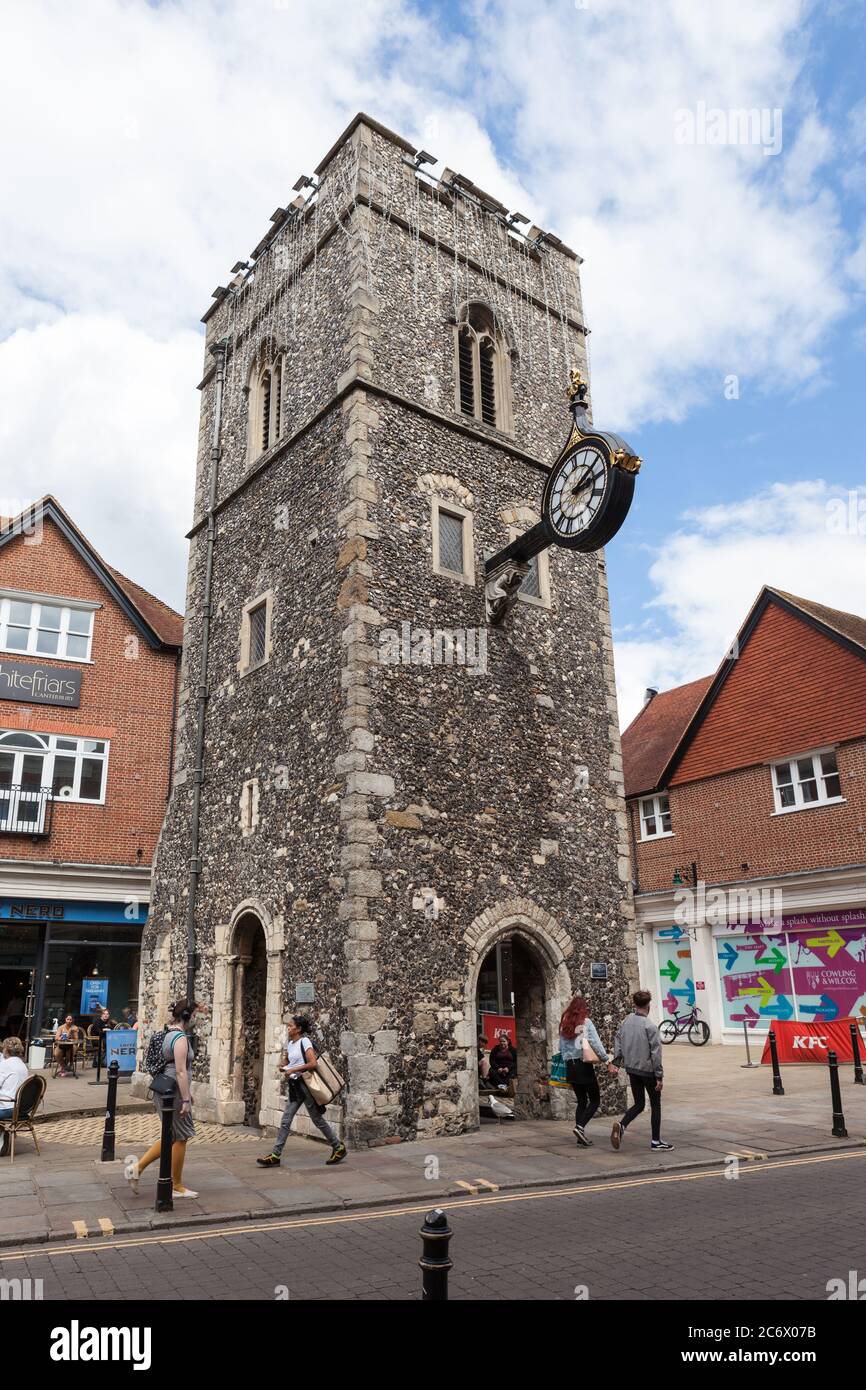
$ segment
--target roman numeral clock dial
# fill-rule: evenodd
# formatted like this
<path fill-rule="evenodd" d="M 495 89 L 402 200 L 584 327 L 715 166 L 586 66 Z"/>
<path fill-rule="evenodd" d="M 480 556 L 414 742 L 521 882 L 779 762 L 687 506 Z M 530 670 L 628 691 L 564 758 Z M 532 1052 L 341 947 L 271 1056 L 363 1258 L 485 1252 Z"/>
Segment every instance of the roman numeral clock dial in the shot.
<path fill-rule="evenodd" d="M 641 461 L 622 438 L 610 432 L 595 430 L 588 421 L 587 385 L 576 370 L 571 375 L 568 393 L 573 422 L 568 439 L 547 477 L 541 503 L 541 520 L 503 549 L 485 559 L 487 615 L 491 624 L 500 624 L 512 608 L 532 558 L 553 544 L 568 549 L 584 552 L 598 551 L 616 535 L 628 514 Z"/>

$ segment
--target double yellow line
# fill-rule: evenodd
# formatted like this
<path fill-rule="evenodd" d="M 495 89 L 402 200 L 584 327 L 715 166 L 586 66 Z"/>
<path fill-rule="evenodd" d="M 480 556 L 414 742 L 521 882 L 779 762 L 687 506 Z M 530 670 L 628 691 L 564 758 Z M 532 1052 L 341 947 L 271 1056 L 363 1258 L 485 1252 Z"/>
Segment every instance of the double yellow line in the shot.
<path fill-rule="evenodd" d="M 350 1224 L 426 1214 L 433 1207 L 445 1210 L 554 1199 L 724 1177 L 724 1166 L 717 1165 L 708 1169 L 578 1185 L 537 1191 L 464 1198 L 437 1202 L 434 1195 L 425 1204 L 363 1212 L 315 1216 L 285 1220 L 269 1220 L 198 1231 L 187 1231 L 168 1234 L 152 1233 L 145 1236 L 91 1241 L 79 1239 L 75 1243 L 51 1247 L 39 1246 L 8 1252 L 0 1251 L 0 1263 L 103 1252 L 112 1249 L 127 1249 L 147 1245 L 162 1245 L 219 1239 L 225 1237 L 340 1224 Z M 741 1168 L 739 1176 L 801 1166 L 866 1158 L 866 1149 L 849 1149 L 842 1152 L 754 1163 Z"/>

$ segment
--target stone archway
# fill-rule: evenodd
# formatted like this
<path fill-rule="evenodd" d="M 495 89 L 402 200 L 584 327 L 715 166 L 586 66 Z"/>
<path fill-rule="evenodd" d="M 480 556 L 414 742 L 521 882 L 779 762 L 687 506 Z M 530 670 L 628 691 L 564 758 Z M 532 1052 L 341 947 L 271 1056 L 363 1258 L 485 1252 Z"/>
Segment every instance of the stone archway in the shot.
<path fill-rule="evenodd" d="M 519 1069 L 518 1094 L 527 1113 L 559 1118 L 568 1112 L 561 1093 L 552 1090 L 542 1105 L 534 1103 L 542 1099 L 536 1082 L 556 1048 L 560 1016 L 573 994 L 567 962 L 575 947 L 569 935 L 554 918 L 529 899 L 511 899 L 484 910 L 463 933 L 470 950 L 464 999 L 467 1080 L 462 1100 L 475 1128 L 478 1122 L 477 1014 L 476 1001 L 479 974 L 485 959 L 498 942 L 510 939 L 518 944 L 522 1003 L 517 1017 L 518 1039 L 522 1028 L 527 1039 L 525 1062 Z"/>
<path fill-rule="evenodd" d="M 217 929 L 213 1008 L 211 1082 L 214 1116 L 220 1123 L 273 1125 L 281 1113 L 277 1070 L 282 1042 L 281 1007 L 284 936 L 282 919 L 273 919 L 258 900 L 247 900 L 237 906 L 230 921 Z"/>

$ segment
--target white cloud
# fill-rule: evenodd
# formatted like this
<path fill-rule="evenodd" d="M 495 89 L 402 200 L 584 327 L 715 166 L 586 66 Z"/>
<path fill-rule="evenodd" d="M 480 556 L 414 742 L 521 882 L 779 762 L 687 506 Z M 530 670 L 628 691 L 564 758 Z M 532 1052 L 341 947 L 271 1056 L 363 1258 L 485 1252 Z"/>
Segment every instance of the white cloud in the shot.
<path fill-rule="evenodd" d="M 620 720 L 624 727 L 640 709 L 646 686 L 666 689 L 714 672 L 762 587 L 766 584 L 830 606 L 866 616 L 866 486 L 850 491 L 817 480 L 792 484 L 777 484 L 738 501 L 685 513 L 682 527 L 663 541 L 648 572 L 654 592 L 639 623 L 614 630 Z"/>

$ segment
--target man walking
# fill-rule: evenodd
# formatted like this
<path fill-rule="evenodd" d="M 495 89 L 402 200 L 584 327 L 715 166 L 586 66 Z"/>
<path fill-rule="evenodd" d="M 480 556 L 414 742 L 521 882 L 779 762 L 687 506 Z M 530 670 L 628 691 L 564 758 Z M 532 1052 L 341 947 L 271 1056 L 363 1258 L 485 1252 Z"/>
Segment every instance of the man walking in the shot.
<path fill-rule="evenodd" d="M 624 1066 L 631 1086 L 633 1103 L 621 1120 L 612 1124 L 611 1143 L 615 1151 L 620 1148 L 626 1128 L 645 1109 L 645 1099 L 649 1098 L 651 1117 L 651 1149 L 670 1151 L 674 1146 L 661 1140 L 661 1095 L 663 1084 L 660 1035 L 657 1027 L 648 1017 L 651 994 L 645 990 L 637 990 L 632 997 L 634 1012 L 623 1021 L 616 1033 L 613 1048 L 613 1063 L 608 1067 L 611 1074 L 616 1075 L 620 1065 Z"/>

